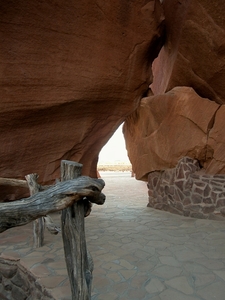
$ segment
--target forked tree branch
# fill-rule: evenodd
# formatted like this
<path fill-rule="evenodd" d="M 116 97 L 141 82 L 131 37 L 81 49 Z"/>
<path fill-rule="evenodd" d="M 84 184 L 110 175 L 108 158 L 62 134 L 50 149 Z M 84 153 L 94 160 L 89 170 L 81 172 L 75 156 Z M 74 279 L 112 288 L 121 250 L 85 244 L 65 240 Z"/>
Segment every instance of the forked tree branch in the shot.
<path fill-rule="evenodd" d="M 105 195 L 101 191 L 106 183 L 101 179 L 95 179 L 85 176 L 81 176 L 76 179 L 63 182 L 60 182 L 53 186 L 28 198 L 23 199 L 7 203 L 0 203 L 0 232 L 2 232 L 13 227 L 24 225 L 42 216 L 44 216 L 50 213 L 58 211 L 70 206 L 75 202 L 80 201 L 89 201 L 98 204 L 103 204 L 105 200 Z"/>

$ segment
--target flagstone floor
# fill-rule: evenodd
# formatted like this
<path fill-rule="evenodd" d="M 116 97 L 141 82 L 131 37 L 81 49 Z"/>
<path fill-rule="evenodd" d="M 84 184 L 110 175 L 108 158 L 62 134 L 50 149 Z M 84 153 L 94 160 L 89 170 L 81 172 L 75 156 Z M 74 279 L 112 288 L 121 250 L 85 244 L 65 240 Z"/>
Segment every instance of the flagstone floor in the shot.
<path fill-rule="evenodd" d="M 86 220 L 86 230 L 87 246 L 93 257 L 94 263 L 92 300 L 175 300 L 225 300 L 225 221 L 201 220 L 189 218 L 151 209 L 146 207 L 148 200 L 146 183 L 137 181 L 127 172 L 116 173 L 112 172 L 101 172 L 102 178 L 106 181 L 106 186 L 103 191 L 106 195 L 106 203 L 102 206 L 93 206 L 92 213 Z M 45 287 L 51 294 L 53 299 L 60 300 L 71 300 L 70 288 L 64 258 L 64 254 L 61 234 L 54 236 L 46 232 L 44 247 L 37 249 L 32 249 L 32 223 L 28 225 L 8 230 L 0 235 L 0 252 L 2 257 L 13 259 L 19 258 L 21 264 L 36 276 L 38 282 Z M 54 220 L 60 224 L 60 214 L 53 214 Z"/>

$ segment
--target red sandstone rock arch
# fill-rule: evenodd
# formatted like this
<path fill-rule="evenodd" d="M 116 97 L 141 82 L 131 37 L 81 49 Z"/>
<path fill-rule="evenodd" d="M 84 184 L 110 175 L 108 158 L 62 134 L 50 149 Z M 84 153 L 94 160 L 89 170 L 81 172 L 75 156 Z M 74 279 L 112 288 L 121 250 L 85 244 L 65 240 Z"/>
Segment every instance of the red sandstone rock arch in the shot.
<path fill-rule="evenodd" d="M 47 183 L 58 177 L 60 160 L 67 159 L 78 161 L 84 165 L 83 171 L 85 175 L 96 176 L 97 159 L 99 151 L 119 125 L 138 106 L 141 96 L 146 92 L 151 81 L 151 63 L 158 51 L 162 42 L 162 32 L 164 28 L 162 7 L 159 1 L 151 1 L 147 3 L 143 0 L 128 1 L 121 6 L 121 1 L 94 1 L 86 0 L 82 2 L 38 2 L 34 0 L 28 1 L 4 1 L 0 4 L 1 18 L 1 30 L 0 34 L 1 44 L 1 91 L 0 114 L 0 177 L 20 178 L 34 171 L 40 174 L 40 181 Z"/>
<path fill-rule="evenodd" d="M 181 1 L 176 0 L 152 1 L 139 0 L 129 1 L 121 5 L 121 1 L 94 1 L 89 0 L 64 3 L 28 1 L 2 1 L 0 8 L 1 71 L 0 134 L 0 177 L 22 178 L 32 172 L 40 173 L 40 181 L 47 183 L 52 181 L 59 176 L 59 165 L 62 158 L 82 162 L 84 175 L 96 176 L 96 168 L 99 151 L 119 125 L 125 120 L 126 136 L 130 160 L 135 167 L 139 178 L 143 179 L 148 172 L 175 166 L 179 158 L 185 155 L 200 159 L 202 164 L 207 171 L 215 174 L 224 172 L 224 107 L 225 91 L 224 86 L 225 44 L 224 19 L 225 5 L 223 0 L 215 1 Z M 179 100 L 181 110 L 184 110 L 182 101 L 187 99 L 186 112 L 194 111 L 197 122 L 190 118 L 192 143 L 189 142 L 190 136 L 182 140 L 183 149 L 176 153 L 171 145 L 178 143 L 180 135 L 169 130 L 174 120 L 177 129 L 185 123 L 178 121 L 177 114 L 171 119 L 165 111 L 164 106 L 170 96 Z M 161 119 L 169 134 L 160 131 L 161 136 L 166 137 L 168 143 L 154 135 L 157 147 L 153 149 L 152 142 L 143 135 L 153 131 Z M 149 84 L 153 94 L 151 103 L 156 102 L 156 110 L 148 114 L 146 109 L 142 115 L 142 106 L 146 104 L 146 96 L 151 95 Z M 154 152 L 158 157 L 160 148 L 169 150 L 159 159 L 153 160 L 150 154 Z M 202 127 L 199 123 L 205 116 L 212 114 L 212 118 Z M 207 142 L 198 141 L 201 134 Z M 187 92 L 187 88 L 192 88 L 192 92 Z M 177 105 L 174 111 L 179 112 Z M 154 117 L 149 123 L 152 113 Z M 156 124 L 150 124 L 154 119 Z M 191 143 L 192 149 L 187 148 Z M 218 105 L 218 110 L 213 110 Z"/>

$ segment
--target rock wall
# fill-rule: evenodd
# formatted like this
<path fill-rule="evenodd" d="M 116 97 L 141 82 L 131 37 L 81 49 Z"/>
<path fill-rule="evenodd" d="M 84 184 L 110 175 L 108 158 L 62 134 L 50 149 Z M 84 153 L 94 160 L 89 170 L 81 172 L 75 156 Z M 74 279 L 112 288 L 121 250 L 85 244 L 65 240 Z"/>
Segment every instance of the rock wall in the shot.
<path fill-rule="evenodd" d="M 225 147 L 225 129 L 224 118 L 225 106 L 201 97 L 190 87 L 177 87 L 162 95 L 151 96 L 142 99 L 138 110 L 131 116 L 126 121 L 124 128 L 124 133 L 130 159 L 137 179 L 147 180 L 148 173 L 157 170 L 165 170 L 175 167 L 180 158 L 185 156 L 189 156 L 199 161 L 207 174 L 225 174 L 225 159 L 224 155 Z"/>
<path fill-rule="evenodd" d="M 22 300 L 27 299 L 34 300 L 32 299 L 50 300 L 55 299 L 50 295 L 48 291 L 39 284 L 32 275 L 27 272 L 17 261 L 13 261 L 7 260 L 0 258 L 0 299 L 5 300 L 9 299 L 12 300 Z"/>
<path fill-rule="evenodd" d="M 153 64 L 153 81 L 147 96 L 141 99 L 140 106 L 126 120 L 124 127 L 124 134 L 129 157 L 137 179 L 149 181 L 149 206 L 181 214 L 205 218 L 222 215 L 221 210 L 224 205 L 223 181 L 225 177 L 225 104 L 225 17 L 225 2 L 221 0 L 216 1 L 202 0 L 195 1 L 191 0 L 163 0 L 163 6 L 165 18 L 166 36 L 164 44 Z M 205 175 L 195 174 L 195 164 L 188 160 L 183 171 L 178 170 L 186 164 L 181 160 L 187 156 L 199 162 L 201 170 Z"/>
<path fill-rule="evenodd" d="M 164 0 L 163 5 L 165 17 L 166 40 L 158 56 L 153 63 L 153 82 L 150 86 L 149 98 L 142 98 L 139 108 L 127 118 L 124 128 L 124 133 L 129 156 L 137 179 L 147 180 L 148 173 L 157 170 L 164 170 L 175 167 L 179 159 L 185 156 L 189 156 L 200 161 L 202 167 L 206 168 L 206 173 L 211 174 L 225 173 L 225 162 L 223 154 L 225 150 L 224 135 L 225 121 L 224 117 L 225 87 L 223 83 L 225 79 L 225 21 L 224 16 L 225 4 L 223 0 L 216 1 L 200 0 L 196 1 L 188 0 L 184 1 L 172 0 Z"/>
<path fill-rule="evenodd" d="M 225 20 L 224 16 L 225 8 L 225 2 L 222 0 L 213 1 L 207 0 L 186 0 L 182 1 L 176 0 L 163 0 L 167 35 L 166 41 L 157 58 L 153 64 L 153 72 L 154 80 L 151 87 L 154 94 L 163 94 L 168 91 L 177 86 L 187 86 L 191 87 L 202 97 L 215 101 L 220 104 L 225 104 L 225 88 L 224 84 L 225 74 Z"/>
<path fill-rule="evenodd" d="M 157 171 L 149 173 L 148 177 L 149 201 L 148 206 L 157 209 L 168 211 L 176 214 L 198 218 L 206 219 L 207 218 L 211 219 L 224 220 L 225 212 L 225 175 L 213 175 L 201 174 L 199 163 L 191 158 L 185 157 L 180 160 L 175 168 L 162 171 Z"/>
<path fill-rule="evenodd" d="M 182 157 L 187 156 L 197 159 L 207 174 L 225 174 L 225 123 L 224 119 L 225 89 L 225 0 L 212 1 L 208 0 L 137 0 L 129 1 L 113 0 L 105 1 L 101 0 L 67 1 L 25 1 L 8 0 L 0 2 L 0 41 L 1 45 L 0 58 L 0 96 L 0 177 L 23 178 L 27 174 L 34 172 L 40 174 L 40 183 L 47 184 L 59 177 L 59 168 L 61 159 L 70 159 L 84 164 L 83 174 L 95 177 L 99 152 L 121 123 L 125 120 L 124 133 L 129 157 L 137 179 L 146 180 L 150 172 L 174 168 Z M 23 192 L 8 190 L 2 187 L 0 193 L 0 200 L 11 200 Z"/>
<path fill-rule="evenodd" d="M 164 18 L 162 6 L 158 0 L 147 1 L 143 0 L 126 1 L 116 0 L 56 1 L 16 0 L 0 2 L 0 42 L 1 46 L 0 57 L 0 92 L 1 96 L 0 107 L 0 177 L 23 178 L 27 174 L 35 172 L 40 175 L 40 181 L 47 183 L 59 177 L 59 167 L 61 159 L 70 159 L 84 164 L 83 174 L 95 177 L 99 151 L 127 116 L 137 108 L 141 97 L 145 94 L 151 81 L 151 66 L 160 49 L 163 42 Z"/>

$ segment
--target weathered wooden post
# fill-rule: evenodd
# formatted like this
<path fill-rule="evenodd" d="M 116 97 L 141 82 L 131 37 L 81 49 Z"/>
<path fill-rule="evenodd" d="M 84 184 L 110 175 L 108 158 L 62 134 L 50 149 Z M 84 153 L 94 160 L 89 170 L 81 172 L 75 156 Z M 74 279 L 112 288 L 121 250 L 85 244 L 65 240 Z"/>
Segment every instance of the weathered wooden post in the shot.
<path fill-rule="evenodd" d="M 87 253 L 85 234 L 84 220 L 85 214 L 85 201 L 78 201 L 71 206 L 63 210 L 61 219 L 62 223 L 62 235 L 64 244 L 65 258 L 69 277 L 71 286 L 72 298 L 74 300 L 91 300 L 91 290 L 92 276 L 93 264 L 91 267 L 91 259 Z M 79 163 L 63 160 L 61 162 L 61 181 L 64 181 L 77 178 L 77 177 L 81 176 L 82 168 L 83 165 Z"/>
<path fill-rule="evenodd" d="M 62 235 L 64 244 L 65 258 L 69 277 L 71 285 L 72 300 L 91 300 L 91 291 L 93 264 L 92 258 L 86 247 L 84 221 L 84 217 L 90 214 L 91 208 L 91 203 L 102 205 L 105 201 L 105 195 L 101 192 L 106 183 L 101 179 L 96 179 L 85 176 L 81 176 L 82 165 L 78 163 L 65 160 L 61 162 L 61 181 L 50 187 L 47 186 L 43 187 L 36 182 L 37 174 L 26 175 L 27 183 L 14 180 L 0 178 L 0 183 L 9 184 L 10 183 L 29 186 L 31 197 L 18 200 L 11 203 L 1 203 L 0 208 L 0 233 L 10 228 L 18 226 L 24 225 L 41 217 L 45 219 L 46 225 L 51 233 L 55 234 L 60 230 L 55 225 L 47 214 L 53 212 L 62 210 Z M 42 239 L 37 237 L 38 243 Z"/>
<path fill-rule="evenodd" d="M 34 248 L 42 247 L 44 243 L 44 221 L 43 217 L 41 217 L 33 221 L 33 244 Z M 27 181 L 30 193 L 31 196 L 39 192 L 40 190 L 40 186 L 37 182 L 38 177 L 38 174 L 33 173 L 35 174 L 29 174 L 25 176 L 25 177 Z"/>

